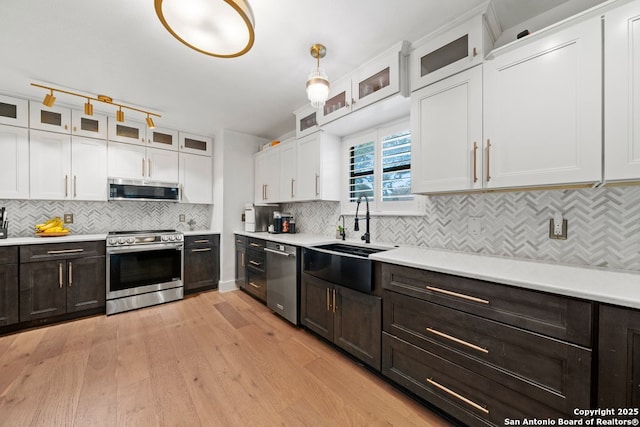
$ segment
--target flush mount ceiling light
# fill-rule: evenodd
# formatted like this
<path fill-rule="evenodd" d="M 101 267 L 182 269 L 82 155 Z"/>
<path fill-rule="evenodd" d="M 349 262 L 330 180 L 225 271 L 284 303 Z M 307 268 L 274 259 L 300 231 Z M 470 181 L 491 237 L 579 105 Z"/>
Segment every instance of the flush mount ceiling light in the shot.
<path fill-rule="evenodd" d="M 34 83 L 30 83 L 33 86 L 41 88 L 51 91 L 45 97 L 42 103 L 48 107 L 53 107 L 56 100 L 54 92 L 62 93 L 78 97 L 85 98 L 87 102 L 84 105 L 84 114 L 88 116 L 93 116 L 93 104 L 91 104 L 91 100 L 113 105 L 120 108 L 116 112 L 116 121 L 121 122 L 125 121 L 123 108 L 146 114 L 146 122 L 149 128 L 154 128 L 155 126 L 151 117 L 152 116 L 161 117 L 160 115 L 155 113 L 122 104 L 115 103 L 111 97 L 104 95 L 98 95 L 94 97 L 89 96 L 65 90 L 55 88 Z"/>
<path fill-rule="evenodd" d="M 326 49 L 324 45 L 320 44 L 314 44 L 310 50 L 311 56 L 317 59 L 317 66 L 310 72 L 306 85 L 306 89 L 308 98 L 312 107 L 317 108 L 323 107 L 329 95 L 330 85 L 327 75 L 321 67 L 320 69 L 320 58 L 326 57 Z"/>
<path fill-rule="evenodd" d="M 241 56 L 250 50 L 254 43 L 254 37 L 255 19 L 251 8 L 247 1 L 241 0 L 154 0 L 156 13 L 163 25 L 174 37 L 187 46 L 203 54 L 221 58 L 231 58 Z"/>

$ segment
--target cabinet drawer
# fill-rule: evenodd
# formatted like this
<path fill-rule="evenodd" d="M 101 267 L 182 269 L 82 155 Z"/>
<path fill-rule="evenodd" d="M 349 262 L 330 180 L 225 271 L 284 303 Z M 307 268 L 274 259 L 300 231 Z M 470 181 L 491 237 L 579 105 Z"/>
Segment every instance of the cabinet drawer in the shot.
<path fill-rule="evenodd" d="M 105 240 L 101 241 L 61 243 L 26 245 L 20 247 L 20 263 L 25 263 L 52 260 L 77 258 L 82 257 L 105 256 Z"/>
<path fill-rule="evenodd" d="M 252 295 L 262 301 L 266 303 L 267 291 L 267 286 L 265 277 L 261 274 L 255 273 L 251 270 L 247 270 L 247 283 L 245 288 L 244 288 L 246 292 Z"/>
<path fill-rule="evenodd" d="M 515 419 L 532 418 L 543 419 L 550 418 L 555 419 L 564 417 L 562 413 L 544 405 L 500 384 L 434 354 L 419 348 L 407 342 L 383 333 L 382 342 L 382 371 L 384 375 L 405 387 L 468 425 L 477 426 L 504 425 L 505 419 Z"/>
<path fill-rule="evenodd" d="M 256 270 L 260 272 L 264 272 L 266 265 L 266 257 L 264 252 L 250 249 L 247 249 L 246 254 L 246 266 L 250 268 Z"/>
<path fill-rule="evenodd" d="M 397 293 L 385 291 L 383 324 L 385 331 L 421 348 L 468 368 L 562 412 L 568 413 L 575 407 L 589 407 L 590 399 L 591 367 L 592 351 L 587 349 L 470 314 Z"/>
<path fill-rule="evenodd" d="M 185 244 L 186 248 L 199 247 L 211 247 L 219 245 L 219 234 L 205 234 L 201 235 L 185 236 Z"/>
<path fill-rule="evenodd" d="M 0 249 L 0 265 L 11 264 L 18 264 L 18 246 L 2 246 Z"/>
<path fill-rule="evenodd" d="M 252 249 L 261 250 L 265 248 L 266 244 L 265 240 L 248 237 L 246 241 L 247 245 L 247 247 Z"/>
<path fill-rule="evenodd" d="M 239 235 L 235 235 L 235 242 L 236 246 L 246 246 L 247 242 L 247 237 Z"/>
<path fill-rule="evenodd" d="M 386 289 L 508 324 L 588 347 L 591 345 L 593 303 L 484 281 L 388 264 L 382 264 L 382 286 Z"/>

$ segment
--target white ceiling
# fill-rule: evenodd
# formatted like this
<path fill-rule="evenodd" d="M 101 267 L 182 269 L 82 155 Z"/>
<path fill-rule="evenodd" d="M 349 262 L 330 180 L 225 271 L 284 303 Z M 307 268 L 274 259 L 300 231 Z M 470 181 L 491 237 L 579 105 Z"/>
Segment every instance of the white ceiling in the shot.
<path fill-rule="evenodd" d="M 47 83 L 92 95 L 103 94 L 111 96 L 115 101 L 148 109 L 163 115 L 155 124 L 211 135 L 223 128 L 274 139 L 295 128 L 293 111 L 306 103 L 305 84 L 308 73 L 315 64 L 308 48 L 318 41 L 327 46 L 327 56 L 320 62 L 332 81 L 343 76 L 363 62 L 401 40 L 414 41 L 478 5 L 485 0 L 256 0 L 249 0 L 256 18 L 256 41 L 250 53 L 235 59 L 219 59 L 200 54 L 179 43 L 164 28 L 156 17 L 152 0 L 0 0 L 0 92 L 38 98 L 44 97 L 44 90 L 30 87 L 31 82 Z M 528 0 L 497 0 L 504 5 L 503 13 L 534 13 L 521 6 L 539 2 Z M 60 94 L 57 101 L 81 107 L 82 100 Z M 144 119 L 131 111 L 126 118 Z M 566 0 L 549 0 L 555 4 Z M 521 21 L 528 16 L 516 16 Z"/>

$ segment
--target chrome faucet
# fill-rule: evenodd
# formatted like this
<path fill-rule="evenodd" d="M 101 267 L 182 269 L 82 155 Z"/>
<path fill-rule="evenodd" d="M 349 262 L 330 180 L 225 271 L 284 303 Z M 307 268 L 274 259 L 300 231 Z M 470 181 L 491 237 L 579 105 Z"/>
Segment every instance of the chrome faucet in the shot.
<path fill-rule="evenodd" d="M 342 219 L 342 228 L 341 228 L 339 233 L 343 242 L 346 238 L 345 219 L 344 215 L 340 215 L 338 220 Z"/>
<path fill-rule="evenodd" d="M 359 223 L 358 212 L 360 203 L 362 198 L 364 198 L 366 203 L 366 216 L 365 214 L 366 227 L 365 234 L 360 238 L 366 243 L 370 243 L 370 213 L 368 199 L 366 195 L 360 195 L 357 200 L 357 204 L 355 217 L 354 222 L 354 231 L 359 231 Z"/>

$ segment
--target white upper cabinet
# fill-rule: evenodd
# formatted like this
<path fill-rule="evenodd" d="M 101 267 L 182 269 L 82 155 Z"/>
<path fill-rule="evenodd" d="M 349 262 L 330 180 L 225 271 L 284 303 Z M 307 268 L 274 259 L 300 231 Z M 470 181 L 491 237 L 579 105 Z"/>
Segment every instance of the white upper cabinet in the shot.
<path fill-rule="evenodd" d="M 254 169 L 255 173 L 254 190 L 254 199 L 256 204 L 275 203 L 280 201 L 280 161 L 278 146 L 254 154 Z"/>
<path fill-rule="evenodd" d="M 340 139 L 334 136 L 321 131 L 297 140 L 297 191 L 296 200 L 300 201 L 315 200 L 340 200 Z"/>
<path fill-rule="evenodd" d="M 76 110 L 72 110 L 71 119 L 71 133 L 74 135 L 88 137 L 92 138 L 107 139 L 107 116 L 102 114 L 94 114 L 90 116 L 83 113 L 83 111 Z"/>
<path fill-rule="evenodd" d="M 482 169 L 483 161 L 482 138 L 482 65 L 480 65 L 423 88 L 412 94 L 411 120 L 412 138 L 412 167 L 411 172 L 413 193 L 430 193 L 460 191 L 482 188 Z"/>
<path fill-rule="evenodd" d="M 301 138 L 305 136 L 315 132 L 319 130 L 317 118 L 320 111 L 315 109 L 309 104 L 307 104 L 294 112 L 294 114 L 296 117 L 296 137 Z"/>
<path fill-rule="evenodd" d="M 100 140 L 76 137 L 58 133 L 30 130 L 30 195 L 31 199 L 52 200 L 107 200 L 106 167 L 106 142 Z"/>
<path fill-rule="evenodd" d="M 179 166 L 180 175 L 179 182 L 181 186 L 181 203 L 209 204 L 213 203 L 213 172 L 212 158 L 210 157 L 181 152 L 179 155 Z"/>
<path fill-rule="evenodd" d="M 297 200 L 297 142 L 295 138 L 293 138 L 282 142 L 274 148 L 279 151 L 279 181 L 280 185 L 279 194 L 280 198 L 279 202 L 291 202 Z"/>
<path fill-rule="evenodd" d="M 69 134 L 71 131 L 71 110 L 72 109 L 60 106 L 47 107 L 36 101 L 29 101 L 30 119 L 30 128 L 42 130 Z"/>
<path fill-rule="evenodd" d="M 145 123 L 133 121 L 118 122 L 115 117 L 109 116 L 108 119 L 108 137 L 109 141 L 121 142 L 140 145 L 144 145 L 146 142 L 146 135 L 147 127 Z"/>
<path fill-rule="evenodd" d="M 640 2 L 636 1 L 605 13 L 605 67 L 604 76 L 605 110 L 605 160 L 604 173 L 605 181 L 640 181 Z"/>
<path fill-rule="evenodd" d="M 478 14 L 452 28 L 437 31 L 426 36 L 414 43 L 410 61 L 410 70 L 411 90 L 414 91 L 427 85 L 479 64 L 483 62 L 485 55 L 492 45 L 491 37 L 487 33 L 482 13 Z"/>
<path fill-rule="evenodd" d="M 29 199 L 29 140 L 28 129 L 14 126 L 0 125 L 0 153 L 2 153 L 2 167 L 0 167 L 0 199 Z"/>
<path fill-rule="evenodd" d="M 171 129 L 154 127 L 153 129 L 149 128 L 146 129 L 147 145 L 150 147 L 163 149 L 167 150 L 178 151 L 179 147 L 179 135 L 178 131 Z"/>
<path fill-rule="evenodd" d="M 213 145 L 213 138 L 205 136 L 197 135 L 183 132 L 179 132 L 179 151 L 184 152 L 195 154 L 210 156 L 212 155 Z"/>
<path fill-rule="evenodd" d="M 552 185 L 591 184 L 601 181 L 602 144 L 601 139 L 602 90 L 601 19 L 597 16 L 574 25 L 538 35 L 531 35 L 512 46 L 501 48 L 491 54 L 492 59 L 484 61 L 484 188 L 528 187 Z"/>
<path fill-rule="evenodd" d="M 158 149 L 130 144 L 125 144 L 109 141 L 108 148 L 108 176 L 112 178 L 139 180 L 145 180 L 168 183 L 178 183 L 179 177 L 178 169 L 179 165 L 178 152 Z"/>
<path fill-rule="evenodd" d="M 27 100 L 0 95 L 0 124 L 24 127 L 28 127 L 29 121 L 29 101 Z"/>
<path fill-rule="evenodd" d="M 400 92 L 402 85 L 406 85 L 407 75 L 406 71 L 409 48 L 409 42 L 401 42 L 359 67 L 350 74 L 331 83 L 329 98 L 319 112 L 317 120 L 320 126 L 344 116 L 354 111 L 365 107 Z M 403 91 L 408 97 L 408 90 Z"/>

